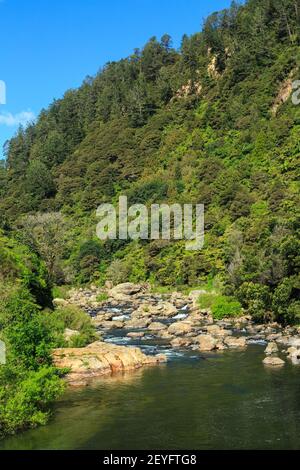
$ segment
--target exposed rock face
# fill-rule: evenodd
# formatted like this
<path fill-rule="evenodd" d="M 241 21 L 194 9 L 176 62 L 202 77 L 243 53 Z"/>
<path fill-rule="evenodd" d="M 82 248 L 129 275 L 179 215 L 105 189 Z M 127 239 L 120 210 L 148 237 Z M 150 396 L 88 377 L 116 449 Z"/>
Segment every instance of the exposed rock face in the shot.
<path fill-rule="evenodd" d="M 215 349 L 217 345 L 218 341 L 217 339 L 210 335 L 204 335 L 204 334 L 197 337 L 196 340 L 199 346 L 199 350 L 204 352 L 207 351 L 211 351 Z"/>
<path fill-rule="evenodd" d="M 166 358 L 164 355 L 150 356 L 145 355 L 139 348 L 119 346 L 98 341 L 84 348 L 64 348 L 53 350 L 53 361 L 55 366 L 59 368 L 71 368 L 67 376 L 67 381 L 72 384 L 76 385 L 80 385 L 94 377 L 110 374 L 115 372 L 131 370 L 139 368 L 145 365 L 155 365 L 162 362 L 166 362 Z"/>
<path fill-rule="evenodd" d="M 293 89 L 292 86 L 293 81 L 292 79 L 293 71 L 288 78 L 288 79 L 283 82 L 276 98 L 271 109 L 273 116 L 276 116 L 277 112 L 281 105 L 285 103 L 289 98 L 291 95 Z"/>
<path fill-rule="evenodd" d="M 263 360 L 263 364 L 266 366 L 276 367 L 280 367 L 284 366 L 285 362 L 281 359 L 279 357 L 269 356 Z"/>

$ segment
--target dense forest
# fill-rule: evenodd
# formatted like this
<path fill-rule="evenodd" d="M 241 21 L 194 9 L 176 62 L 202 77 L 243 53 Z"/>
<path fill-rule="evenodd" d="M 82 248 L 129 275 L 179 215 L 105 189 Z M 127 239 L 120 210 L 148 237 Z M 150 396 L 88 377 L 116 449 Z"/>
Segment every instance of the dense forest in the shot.
<path fill-rule="evenodd" d="M 60 383 L 49 359 L 48 345 L 57 344 L 63 318 L 51 320 L 51 289 L 56 285 L 102 284 L 106 281 L 147 281 L 158 286 L 213 286 L 224 295 L 235 297 L 246 311 L 259 320 L 275 319 L 284 323 L 298 323 L 300 316 L 300 194 L 299 190 L 300 128 L 300 107 L 292 103 L 292 82 L 300 78 L 300 0 L 250 0 L 245 4 L 232 3 L 231 8 L 209 16 L 199 33 L 183 37 L 180 50 L 174 49 L 170 35 L 150 39 L 143 49 L 137 49 L 126 59 L 106 64 L 95 77 L 87 77 L 79 89 L 67 91 L 63 97 L 41 112 L 36 122 L 20 130 L 5 146 L 6 159 L 0 165 L 0 253 L 1 327 L 11 355 L 13 367 L 0 370 L 8 377 L 15 395 L 7 402 L 5 387 L 0 393 L 0 402 L 6 403 L 0 415 L 5 431 L 44 421 L 45 417 L 38 404 L 29 410 L 30 392 L 24 397 L 25 388 L 38 396 L 37 383 L 45 395 L 41 403 L 46 403 L 59 393 Z M 96 236 L 96 209 L 103 202 L 117 202 L 120 195 L 127 195 L 131 203 L 205 203 L 205 248 L 197 252 L 187 252 L 183 241 L 99 241 Z M 18 405 L 20 409 L 15 418 L 19 423 L 11 422 L 10 410 Z M 26 349 L 20 346 L 25 337 L 29 340 Z M 49 309 L 45 318 L 40 307 Z"/>

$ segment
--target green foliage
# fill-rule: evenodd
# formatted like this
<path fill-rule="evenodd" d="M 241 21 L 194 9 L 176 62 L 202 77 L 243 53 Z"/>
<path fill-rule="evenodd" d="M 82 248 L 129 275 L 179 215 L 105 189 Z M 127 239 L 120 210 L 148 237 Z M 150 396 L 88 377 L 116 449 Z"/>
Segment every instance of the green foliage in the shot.
<path fill-rule="evenodd" d="M 5 375 L 14 374 L 14 371 L 7 371 L 0 370 L 0 438 L 31 427 L 46 424 L 49 417 L 49 405 L 58 397 L 63 393 L 64 386 L 55 369 L 48 366 L 44 366 L 35 371 L 21 374 L 20 380 L 12 383 L 5 380 Z"/>
<path fill-rule="evenodd" d="M 209 293 L 205 294 L 200 294 L 198 302 L 201 309 L 207 309 L 211 310 L 214 319 L 219 320 L 228 317 L 232 317 L 239 316 L 242 311 L 242 307 L 238 300 L 233 297 L 225 296 L 214 293 Z"/>
<path fill-rule="evenodd" d="M 256 284 L 252 282 L 248 282 L 241 285 L 237 293 L 237 296 L 240 301 L 249 314 L 253 316 L 253 318 L 259 321 L 267 320 L 268 307 L 270 304 L 270 291 L 268 287 L 260 284 Z"/>
<path fill-rule="evenodd" d="M 96 298 L 96 301 L 99 302 L 106 302 L 104 301 L 108 300 L 108 294 L 104 292 L 105 293 L 98 294 Z"/>
<path fill-rule="evenodd" d="M 92 325 L 90 317 L 82 310 L 78 307 L 74 305 L 69 305 L 65 306 L 59 307 L 53 312 L 48 312 L 46 322 L 51 331 L 56 332 L 55 345 L 61 347 L 66 345 L 63 335 L 65 328 L 78 331 L 78 334 L 71 337 L 68 346 L 75 347 L 83 347 L 91 343 L 97 339 L 93 325 Z"/>
<path fill-rule="evenodd" d="M 25 288 L 12 291 L 6 300 L 1 304 L 0 317 L 1 335 L 4 339 L 7 345 L 8 355 L 12 362 L 28 369 L 36 370 L 42 365 L 48 365 L 52 362 L 50 354 L 53 343 L 53 338 L 52 333 L 45 323 L 43 318 L 43 314 L 40 310 L 31 294 Z"/>
<path fill-rule="evenodd" d="M 95 77 L 88 77 L 78 90 L 67 91 L 62 99 L 54 101 L 39 117 L 37 122 L 19 131 L 6 147 L 6 163 L 0 166 L 0 206 L 1 226 L 12 231 L 24 214 L 35 212 L 59 213 L 68 223 L 58 247 L 49 251 L 27 239 L 22 242 L 43 259 L 50 274 L 49 281 L 57 284 L 98 282 L 149 281 L 156 285 L 168 286 L 201 285 L 218 276 L 229 295 L 238 295 L 244 307 L 258 319 L 276 318 L 284 322 L 298 321 L 299 283 L 295 280 L 299 274 L 300 215 L 299 182 L 299 143 L 300 121 L 299 107 L 292 105 L 290 97 L 284 104 L 281 98 L 287 79 L 298 79 L 300 44 L 299 0 L 250 0 L 213 14 L 205 21 L 202 32 L 183 37 L 180 50 L 174 51 L 170 36 L 151 38 L 141 50 L 136 49 L 129 57 L 106 65 Z M 117 203 L 120 194 L 127 194 L 130 203 L 144 203 L 149 207 L 153 202 L 205 204 L 206 242 L 201 252 L 188 253 L 182 242 L 158 240 L 136 243 L 118 240 L 102 243 L 95 240 L 96 207 L 103 202 Z M 9 273 L 20 267 L 6 259 L 2 269 Z M 31 282 L 37 282 L 30 269 Z"/>

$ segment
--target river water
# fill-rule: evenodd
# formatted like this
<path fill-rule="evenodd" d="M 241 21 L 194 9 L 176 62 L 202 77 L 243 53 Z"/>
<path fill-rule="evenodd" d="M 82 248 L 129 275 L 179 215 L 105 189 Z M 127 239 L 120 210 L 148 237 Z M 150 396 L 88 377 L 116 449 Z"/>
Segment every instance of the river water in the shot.
<path fill-rule="evenodd" d="M 146 449 L 300 449 L 300 368 L 287 363 L 282 369 L 267 369 L 262 365 L 264 346 L 255 344 L 243 352 L 233 351 L 205 354 L 181 351 L 176 353 L 169 350 L 169 363 L 99 380 L 89 387 L 70 391 L 55 405 L 53 418 L 48 425 L 24 433 L 0 442 L 0 449 L 128 449 L 132 450 Z M 150 340 L 143 348 L 151 350 Z M 162 344 L 160 349 L 166 350 Z"/>

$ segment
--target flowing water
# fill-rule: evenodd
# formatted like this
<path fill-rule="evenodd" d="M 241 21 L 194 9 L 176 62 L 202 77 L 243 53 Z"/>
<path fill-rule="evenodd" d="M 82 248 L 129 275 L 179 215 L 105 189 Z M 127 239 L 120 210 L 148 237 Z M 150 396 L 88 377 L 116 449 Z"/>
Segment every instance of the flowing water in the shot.
<path fill-rule="evenodd" d="M 245 352 L 229 351 L 206 355 L 190 352 L 169 353 L 169 363 L 161 366 L 141 369 L 134 372 L 103 379 L 84 389 L 68 391 L 55 407 L 53 419 L 47 426 L 26 432 L 1 442 L 0 449 L 200 449 L 300 449 L 300 368 L 287 364 L 281 369 L 265 369 L 262 363 L 264 347 L 251 344 Z M 155 348 L 150 338 L 144 349 Z M 123 342 L 119 335 L 114 341 Z M 167 349 L 163 344 L 158 349 Z"/>

